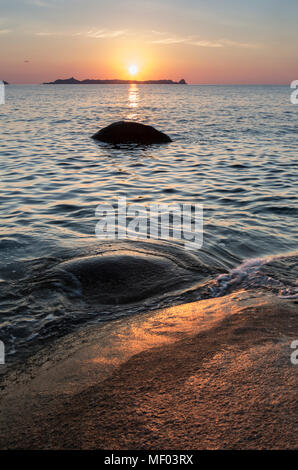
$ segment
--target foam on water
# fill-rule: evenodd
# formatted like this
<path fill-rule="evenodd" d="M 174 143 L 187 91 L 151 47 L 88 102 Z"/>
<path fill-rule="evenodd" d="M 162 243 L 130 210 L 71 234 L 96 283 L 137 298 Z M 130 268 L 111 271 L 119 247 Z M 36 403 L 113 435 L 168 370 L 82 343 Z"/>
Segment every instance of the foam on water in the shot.
<path fill-rule="evenodd" d="M 276 294 L 281 298 L 288 299 L 294 299 L 298 298 L 298 256 L 296 252 L 292 254 L 280 255 L 246 260 L 237 267 L 224 274 L 219 275 L 211 284 L 210 289 L 213 297 L 218 297 L 229 293 L 240 288 L 251 289 L 261 288 L 270 290 Z"/>

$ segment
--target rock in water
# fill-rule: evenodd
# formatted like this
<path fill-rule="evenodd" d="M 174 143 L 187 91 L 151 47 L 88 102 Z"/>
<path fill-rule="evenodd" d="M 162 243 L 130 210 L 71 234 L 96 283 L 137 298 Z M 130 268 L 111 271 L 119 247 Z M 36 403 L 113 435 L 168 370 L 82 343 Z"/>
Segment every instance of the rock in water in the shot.
<path fill-rule="evenodd" d="M 103 304 L 122 304 L 139 301 L 149 297 L 169 292 L 177 287 L 183 285 L 186 281 L 190 282 L 193 278 L 194 273 L 176 264 L 173 260 L 160 256 L 147 255 L 132 253 L 118 255 L 112 254 L 108 255 L 79 258 L 59 264 L 59 268 L 70 273 L 80 282 L 83 294 L 87 301 Z"/>
<path fill-rule="evenodd" d="M 114 144 L 132 143 L 143 144 L 155 144 L 172 142 L 169 136 L 157 130 L 153 127 L 139 123 L 127 121 L 119 121 L 108 126 L 102 129 L 92 136 L 92 138 L 101 141 Z"/>

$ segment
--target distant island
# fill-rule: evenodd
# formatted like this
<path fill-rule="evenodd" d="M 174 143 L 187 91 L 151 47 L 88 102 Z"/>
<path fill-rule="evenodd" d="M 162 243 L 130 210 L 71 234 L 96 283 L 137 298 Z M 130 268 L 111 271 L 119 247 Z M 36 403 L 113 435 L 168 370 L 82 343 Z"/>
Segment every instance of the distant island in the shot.
<path fill-rule="evenodd" d="M 186 80 L 182 79 L 178 82 L 173 81 L 168 79 L 164 80 L 149 80 L 145 81 L 131 80 L 124 80 L 114 79 L 110 80 L 90 79 L 86 79 L 81 81 L 76 79 L 74 77 L 67 79 L 58 79 L 53 82 L 46 82 L 42 84 L 47 85 L 63 85 L 68 84 L 72 85 L 81 84 L 120 84 L 155 84 L 160 85 L 158 84 L 177 85 L 187 85 Z"/>
<path fill-rule="evenodd" d="M 3 80 L 2 83 L 3 81 L 4 85 L 9 85 L 9 83 L 7 81 Z"/>

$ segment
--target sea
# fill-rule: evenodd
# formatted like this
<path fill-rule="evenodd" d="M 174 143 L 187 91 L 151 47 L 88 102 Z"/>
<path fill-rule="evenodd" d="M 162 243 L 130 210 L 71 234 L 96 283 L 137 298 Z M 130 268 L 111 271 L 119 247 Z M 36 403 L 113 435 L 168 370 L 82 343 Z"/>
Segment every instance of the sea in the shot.
<path fill-rule="evenodd" d="M 290 103 L 290 86 L 252 86 L 141 85 L 6 85 L 6 101 L 0 108 L 0 186 L 1 216 L 0 239 L 0 340 L 4 343 L 7 361 L 22 360 L 49 342 L 77 329 L 168 306 L 224 295 L 238 289 L 264 289 L 284 298 L 298 299 L 297 215 L 298 189 L 297 155 L 298 107 Z M 124 239 L 98 237 L 99 207 L 114 207 L 121 197 L 132 210 L 139 206 L 145 214 L 153 204 L 174 207 L 185 205 L 202 208 L 201 243 L 188 246 L 177 236 L 151 238 L 129 232 Z M 123 119 L 151 125 L 171 136 L 172 143 L 148 146 L 104 144 L 90 138 L 101 128 Z"/>

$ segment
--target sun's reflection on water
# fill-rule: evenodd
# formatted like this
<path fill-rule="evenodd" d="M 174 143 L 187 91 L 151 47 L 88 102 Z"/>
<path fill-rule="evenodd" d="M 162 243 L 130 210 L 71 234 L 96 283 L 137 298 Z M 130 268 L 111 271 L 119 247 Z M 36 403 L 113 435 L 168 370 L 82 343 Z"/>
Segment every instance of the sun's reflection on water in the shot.
<path fill-rule="evenodd" d="M 137 113 L 132 111 L 136 111 L 139 106 L 139 89 L 137 85 L 135 84 L 131 84 L 129 88 L 128 101 L 128 105 L 130 112 L 128 112 L 127 118 L 131 120 L 136 119 L 137 117 Z"/>

